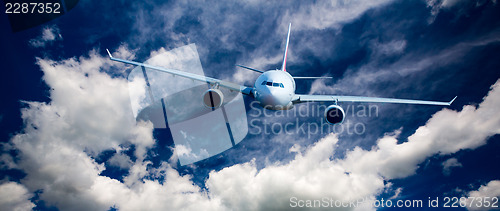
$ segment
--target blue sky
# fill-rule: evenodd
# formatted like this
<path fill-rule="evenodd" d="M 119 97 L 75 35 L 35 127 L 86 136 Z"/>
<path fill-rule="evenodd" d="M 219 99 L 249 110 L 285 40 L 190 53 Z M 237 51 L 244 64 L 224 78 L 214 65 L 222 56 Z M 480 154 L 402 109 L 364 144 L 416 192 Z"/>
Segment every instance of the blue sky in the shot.
<path fill-rule="evenodd" d="M 325 198 L 348 201 L 368 198 L 374 200 L 424 200 L 439 197 L 442 206 L 446 197 L 500 197 L 499 149 L 500 67 L 500 7 L 495 0 L 350 1 L 202 2 L 151 1 L 80 1 L 76 7 L 62 16 L 45 24 L 13 34 L 6 16 L 1 19 L 2 102 L 0 108 L 0 151 L 0 210 L 110 210 L 263 210 L 290 209 L 290 197 L 313 200 Z M 297 93 L 358 95 L 446 101 L 458 95 L 457 100 L 449 107 L 411 105 L 342 103 L 343 108 L 358 112 L 371 105 L 378 109 L 376 115 L 347 115 L 343 133 L 315 132 L 303 133 L 297 127 L 288 133 L 250 134 L 233 148 L 211 158 L 186 166 L 179 166 L 170 130 L 153 128 L 149 123 L 129 123 L 130 105 L 125 71 L 131 67 L 109 61 L 104 49 L 108 48 L 118 57 L 144 61 L 157 52 L 195 43 L 206 75 L 250 86 L 259 74 L 234 67 L 239 64 L 265 70 L 280 68 L 287 27 L 291 21 L 292 25 L 287 71 L 296 76 L 334 76 L 333 80 L 297 81 Z M 304 104 L 284 113 L 261 113 L 254 109 L 251 98 L 245 98 L 248 119 L 261 128 L 291 123 L 295 126 L 321 122 L 321 113 L 298 116 L 293 113 L 316 107 L 320 104 Z M 384 210 L 396 208 L 377 208 L 367 205 L 360 210 Z M 470 206 L 456 210 L 478 210 Z M 360 133 L 347 133 L 363 127 Z"/>

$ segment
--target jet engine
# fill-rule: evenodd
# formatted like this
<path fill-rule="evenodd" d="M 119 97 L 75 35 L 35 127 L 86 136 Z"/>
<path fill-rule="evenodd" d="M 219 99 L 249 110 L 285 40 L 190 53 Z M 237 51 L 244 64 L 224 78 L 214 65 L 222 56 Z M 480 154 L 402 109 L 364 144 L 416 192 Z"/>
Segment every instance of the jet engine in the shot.
<path fill-rule="evenodd" d="M 220 107 L 222 105 L 224 98 L 223 93 L 218 89 L 209 89 L 203 93 L 203 104 L 207 107 L 212 109 L 216 109 Z"/>
<path fill-rule="evenodd" d="M 335 105 L 331 105 L 327 107 L 325 111 L 325 118 L 326 122 L 333 125 L 335 124 L 339 124 L 343 122 L 345 117 L 345 113 L 341 106 Z"/>

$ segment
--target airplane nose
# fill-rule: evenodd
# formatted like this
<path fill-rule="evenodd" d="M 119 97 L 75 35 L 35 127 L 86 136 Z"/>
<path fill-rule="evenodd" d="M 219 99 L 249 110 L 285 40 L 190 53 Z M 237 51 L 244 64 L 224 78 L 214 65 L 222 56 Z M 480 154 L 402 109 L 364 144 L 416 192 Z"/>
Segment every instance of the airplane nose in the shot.
<path fill-rule="evenodd" d="M 276 91 L 271 89 L 266 89 L 268 90 L 262 90 L 262 96 L 263 102 L 267 105 L 277 105 L 278 102 L 276 98 Z"/>
<path fill-rule="evenodd" d="M 272 99 L 273 97 L 272 101 L 274 105 L 284 105 L 286 100 L 285 97 L 287 96 L 283 96 L 283 92 L 282 94 L 281 90 L 273 89 L 270 90 L 271 93 Z"/>
<path fill-rule="evenodd" d="M 288 104 L 288 99 L 285 98 L 288 97 L 284 95 L 281 90 L 271 87 L 267 88 L 266 86 L 266 89 L 262 89 L 260 90 L 261 96 L 261 102 L 266 105 L 273 106 L 284 106 Z"/>
<path fill-rule="evenodd" d="M 279 96 L 279 90 L 273 89 L 269 89 L 269 94 L 270 92 L 271 96 L 275 96 L 275 97 Z"/>
<path fill-rule="evenodd" d="M 273 96 L 269 95 L 265 97 L 264 102 L 268 105 L 273 105 L 275 104 L 275 100 L 274 100 Z"/>

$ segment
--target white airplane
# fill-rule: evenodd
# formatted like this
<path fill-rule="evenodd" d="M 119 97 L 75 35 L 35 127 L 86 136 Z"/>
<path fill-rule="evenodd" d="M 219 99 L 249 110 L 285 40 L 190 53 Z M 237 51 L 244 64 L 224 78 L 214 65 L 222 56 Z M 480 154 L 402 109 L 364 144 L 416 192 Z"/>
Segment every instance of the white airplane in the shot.
<path fill-rule="evenodd" d="M 113 57 L 107 48 L 106 50 L 111 60 L 152 69 L 170 74 L 204 82 L 210 84 L 211 88 L 204 92 L 202 101 L 204 105 L 215 110 L 221 106 L 224 101 L 224 96 L 218 87 L 224 87 L 233 91 L 237 91 L 256 99 L 264 108 L 274 110 L 291 109 L 296 104 L 306 102 L 330 102 L 334 103 L 325 109 L 324 116 L 325 121 L 331 124 L 339 124 L 343 122 L 345 117 L 345 111 L 337 104 L 340 102 L 363 102 L 386 103 L 421 104 L 450 106 L 456 97 L 448 102 L 443 102 L 405 99 L 385 98 L 354 96 L 326 95 L 317 95 L 295 94 L 296 88 L 295 79 L 307 79 L 330 78 L 332 77 L 294 77 L 289 74 L 286 69 L 286 64 L 291 25 L 290 22 L 283 59 L 281 70 L 273 70 L 263 71 L 240 65 L 237 66 L 261 73 L 255 82 L 254 87 L 249 87 L 236 84 L 209 77 L 172 69 L 154 66 L 142 63 L 121 59 Z"/>

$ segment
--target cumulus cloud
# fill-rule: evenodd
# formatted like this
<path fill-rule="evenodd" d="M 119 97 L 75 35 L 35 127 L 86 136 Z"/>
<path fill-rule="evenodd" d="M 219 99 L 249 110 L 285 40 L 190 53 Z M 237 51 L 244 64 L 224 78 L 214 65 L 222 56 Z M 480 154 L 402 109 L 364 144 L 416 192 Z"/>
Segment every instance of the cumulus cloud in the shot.
<path fill-rule="evenodd" d="M 111 157 L 107 162 L 109 165 L 118 167 L 122 169 L 128 169 L 132 166 L 133 162 L 131 161 L 130 157 L 122 153 L 117 153 Z"/>
<path fill-rule="evenodd" d="M 11 155 L 10 155 L 6 153 L 1 155 L 0 156 L 0 169 L 13 169 L 17 167 Z"/>
<path fill-rule="evenodd" d="M 93 158 L 103 151 L 110 149 L 119 149 L 121 145 L 130 143 L 136 145 L 135 155 L 138 163 L 142 163 L 147 149 L 155 143 L 152 137 L 152 124 L 142 123 L 137 124 L 133 121 L 127 89 L 127 80 L 119 78 L 113 78 L 103 71 L 111 66 L 109 60 L 92 51 L 88 57 L 72 58 L 61 61 L 53 61 L 49 59 L 38 59 L 38 63 L 44 74 L 43 79 L 50 88 L 51 103 L 31 102 L 25 102 L 26 108 L 22 109 L 22 117 L 25 122 L 25 127 L 22 133 L 15 136 L 11 140 L 14 147 L 20 151 L 18 166 L 28 175 L 22 181 L 31 191 L 42 190 L 40 198 L 63 209 L 105 209 L 110 206 L 97 203 L 88 203 L 92 198 L 91 188 L 98 178 L 100 173 L 105 169 L 104 164 L 97 164 Z"/>
<path fill-rule="evenodd" d="M 467 201 L 467 205 L 473 205 L 470 207 L 468 207 L 468 210 L 499 210 L 498 199 L 500 196 L 500 180 L 493 180 L 484 185 L 482 185 L 479 189 L 474 191 L 470 191 L 467 195 L 469 197 Z M 496 202 L 496 207 L 493 207 L 493 197 L 497 198 Z M 473 196 L 477 200 L 473 201 L 471 200 Z M 486 201 L 490 202 L 489 205 L 484 202 Z"/>
<path fill-rule="evenodd" d="M 29 199 L 34 196 L 22 185 L 14 182 L 7 182 L 0 185 L 0 210 L 24 211 L 31 210 L 36 206 Z"/>
<path fill-rule="evenodd" d="M 16 166 L 28 175 L 21 181 L 30 192 L 40 191 L 40 199 L 50 206 L 55 206 L 62 210 L 108 210 L 111 206 L 123 210 L 162 210 L 199 209 L 222 210 L 216 199 L 212 199 L 197 186 L 193 185 L 190 176 L 181 176 L 165 162 L 160 168 L 150 169 L 151 161 L 146 159 L 148 151 L 155 143 L 152 132 L 153 128 L 151 123 L 141 122 L 135 123 L 129 101 L 127 81 L 122 78 L 113 78 L 105 72 L 117 67 L 105 57 L 98 55 L 95 51 L 91 51 L 88 57 L 72 58 L 60 61 L 38 58 L 38 64 L 44 73 L 43 79 L 50 88 L 50 103 L 32 102 L 25 102 L 25 107 L 22 111 L 22 117 L 25 123 L 23 131 L 12 138 L 11 145 L 20 152 Z M 106 150 L 115 150 L 119 152 L 106 163 L 130 170 L 122 182 L 99 174 L 107 167 L 102 163 L 97 163 L 94 158 Z M 135 146 L 135 163 L 120 152 L 126 146 L 131 144 Z"/>
<path fill-rule="evenodd" d="M 384 188 L 384 183 L 382 178 L 375 174 L 367 174 L 349 173 L 335 161 L 330 159 L 333 155 L 333 151 L 338 141 L 337 135 L 331 134 L 318 142 L 303 153 L 298 152 L 294 160 L 284 165 L 270 165 L 258 171 L 254 162 L 250 162 L 229 167 L 217 172 L 211 172 L 206 184 L 211 194 L 219 197 L 224 205 L 233 209 L 241 210 L 245 209 L 256 210 L 277 210 L 290 208 L 290 199 L 294 197 L 304 200 L 320 200 L 323 196 L 344 202 L 357 201 L 372 197 Z"/>
<path fill-rule="evenodd" d="M 378 141 L 377 145 L 370 151 L 364 150 L 358 147 L 347 153 L 347 157 L 343 162 L 345 167 L 354 172 L 376 172 L 389 179 L 399 178 L 403 178 L 413 174 L 420 163 L 430 156 L 435 154 L 444 155 L 451 154 L 461 150 L 473 149 L 485 144 L 488 138 L 496 134 L 500 133 L 500 117 L 494 117 L 492 116 L 500 105 L 500 83 L 498 80 L 492 87 L 492 89 L 481 104 L 477 108 L 467 104 L 460 112 L 447 109 L 442 110 L 433 115 L 424 126 L 419 127 L 414 134 L 408 137 L 408 141 L 401 144 L 397 144 L 396 136 L 386 136 Z"/>
<path fill-rule="evenodd" d="M 288 198 L 295 195 L 303 198 L 325 196 L 330 196 L 340 199 L 375 196 L 384 188 L 382 181 L 392 179 L 403 178 L 414 174 L 419 164 L 429 157 L 435 155 L 451 154 L 460 150 L 475 148 L 484 144 L 489 137 L 500 132 L 500 118 L 492 118 L 489 114 L 493 113 L 500 104 L 500 82 L 497 82 L 479 107 L 466 106 L 459 112 L 445 109 L 435 114 L 425 125 L 420 127 L 405 143 L 398 144 L 397 134 L 388 135 L 380 139 L 375 147 L 369 150 L 364 150 L 358 147 L 351 151 L 347 152 L 344 159 L 330 161 L 328 157 L 333 156 L 332 151 L 337 141 L 336 136 L 328 136 L 306 151 L 305 155 L 298 154 L 295 159 L 288 164 L 284 165 L 269 166 L 258 171 L 252 163 L 241 164 L 224 169 L 219 172 L 212 172 L 206 184 L 212 194 L 222 195 L 223 202 L 232 207 L 241 207 L 252 206 L 256 209 L 277 208 L 284 208 Z M 361 185 L 352 192 L 342 189 L 354 184 Z M 337 192 L 327 189 L 332 185 L 346 195 L 339 196 Z M 278 205 L 265 200 L 278 198 L 284 204 Z M 335 178 L 342 183 L 331 184 L 330 178 Z M 374 183 L 369 185 L 362 182 L 364 178 Z M 235 193 L 252 193 L 234 197 Z M 477 125 L 470 128 L 470 122 Z M 251 205 L 246 203 L 256 202 Z M 309 191 L 308 187 L 315 191 Z"/>
<path fill-rule="evenodd" d="M 55 25 L 51 26 L 50 26 L 43 28 L 42 33 L 41 35 L 36 38 L 30 40 L 29 43 L 32 47 L 38 48 L 42 48 L 51 43 L 58 40 L 62 40 L 63 38 L 58 27 Z"/>

